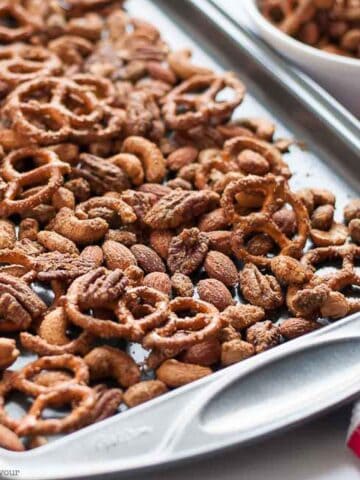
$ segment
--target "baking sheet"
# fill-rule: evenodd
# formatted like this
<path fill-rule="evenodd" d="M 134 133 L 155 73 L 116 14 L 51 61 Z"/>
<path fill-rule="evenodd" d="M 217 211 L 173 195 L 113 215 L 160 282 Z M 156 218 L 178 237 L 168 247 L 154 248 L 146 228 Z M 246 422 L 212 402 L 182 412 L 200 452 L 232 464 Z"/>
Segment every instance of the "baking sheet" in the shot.
<path fill-rule="evenodd" d="M 219 25 L 215 26 L 209 23 L 209 18 L 203 15 L 199 9 L 212 8 L 206 0 L 193 1 L 161 0 L 151 2 L 147 0 L 131 0 L 126 3 L 130 13 L 149 20 L 157 26 L 172 48 L 177 49 L 189 47 L 194 51 L 194 61 L 212 68 L 217 71 L 228 70 L 235 71 L 249 88 L 246 98 L 234 116 L 264 116 L 274 121 L 277 126 L 276 137 L 281 138 L 286 137 L 295 138 L 307 145 L 306 151 L 298 146 L 291 147 L 291 151 L 285 158 L 294 174 L 290 182 L 293 189 L 315 186 L 327 188 L 337 195 L 337 219 L 341 219 L 343 207 L 350 198 L 359 194 L 360 171 L 356 166 L 359 156 L 359 150 L 356 141 L 357 126 L 351 118 L 326 99 L 322 92 L 312 88 L 300 78 L 290 77 L 297 91 L 285 90 L 282 85 L 290 79 L 275 72 L 270 54 L 260 45 L 234 27 L 233 38 L 229 33 L 230 28 L 226 28 L 226 33 Z M 55 446 L 50 445 L 22 455 L 36 459 L 41 450 L 56 449 L 57 441 Z M 80 437 L 87 432 L 77 432 L 60 440 L 61 448 L 65 448 L 71 437 Z M 211 380 L 207 379 L 197 385 L 189 386 L 186 391 L 196 391 Z M 183 388 L 168 395 L 174 400 Z M 225 377 L 227 370 L 216 373 L 217 378 Z M 143 353 L 138 350 L 135 354 L 139 360 Z M 110 420 L 114 424 L 122 415 Z M 102 425 L 98 424 L 95 431 L 101 431 Z M 264 58 L 268 58 L 269 63 L 264 63 Z M 338 116 L 330 116 L 336 111 Z M 102 424 L 109 425 L 109 420 Z M 87 431 L 94 431 L 92 426 Z M 91 454 L 87 460 L 92 461 Z M 23 358 L 16 366 L 21 365 Z M 234 43 L 237 39 L 241 44 Z M 216 19 L 215 9 L 213 13 Z"/>

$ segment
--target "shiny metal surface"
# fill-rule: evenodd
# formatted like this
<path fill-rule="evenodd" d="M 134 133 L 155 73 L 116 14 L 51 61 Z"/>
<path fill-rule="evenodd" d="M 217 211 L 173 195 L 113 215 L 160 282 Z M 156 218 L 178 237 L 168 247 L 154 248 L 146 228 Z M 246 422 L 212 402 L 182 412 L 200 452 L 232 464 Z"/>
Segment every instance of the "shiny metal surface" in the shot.
<path fill-rule="evenodd" d="M 20 479 L 54 479 L 87 478 L 103 474 L 116 475 L 157 467 L 172 462 L 183 461 L 237 444 L 243 445 L 284 429 L 351 399 L 360 392 L 360 316 L 355 315 L 214 374 L 159 398 L 65 437 L 38 449 L 19 454 L 0 449 L 0 470 L 3 478 L 12 478 L 3 471 L 18 469 Z M 306 78 L 287 71 L 286 66 L 275 60 L 262 44 L 223 15 L 212 3 L 205 0 L 154 0 L 131 0 L 128 5 L 131 11 L 155 23 L 174 48 L 192 46 L 195 60 L 219 70 L 230 69 L 238 72 L 248 87 L 249 93 L 237 115 L 262 115 L 272 118 L 279 126 L 277 137 L 294 137 L 305 142 L 309 148 L 305 151 L 295 146 L 287 158 L 295 174 L 291 181 L 293 188 L 320 185 L 336 192 L 339 212 L 350 197 L 359 193 L 360 172 L 357 167 L 360 149 L 359 123 L 322 90 Z"/>

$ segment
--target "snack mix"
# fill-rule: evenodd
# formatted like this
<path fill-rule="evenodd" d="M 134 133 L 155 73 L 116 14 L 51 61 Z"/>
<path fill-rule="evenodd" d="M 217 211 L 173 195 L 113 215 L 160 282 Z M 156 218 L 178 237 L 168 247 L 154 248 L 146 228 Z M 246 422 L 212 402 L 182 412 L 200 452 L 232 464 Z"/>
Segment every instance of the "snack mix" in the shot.
<path fill-rule="evenodd" d="M 359 310 L 360 301 L 349 294 L 360 282 L 355 266 L 360 253 L 360 200 L 352 200 L 344 211 L 345 224 L 334 221 L 335 197 L 330 191 L 316 188 L 293 192 L 289 185 L 290 170 L 284 158 L 292 142 L 274 139 L 275 125 L 263 118 L 233 118 L 233 113 L 245 97 L 245 85 L 231 72 L 219 74 L 193 63 L 190 50 L 171 51 L 155 26 L 126 14 L 118 0 L 0 0 L 0 90 L 2 101 L 0 144 L 0 446 L 17 452 L 44 445 L 51 435 L 72 432 L 212 373 L 216 369 L 231 365 Z M 15 393 L 27 406 L 23 416 L 14 418 L 6 407 Z M 341 267 L 324 275 L 317 272 L 323 263 L 336 261 Z M 63 412 L 52 417 L 42 414 L 49 408 Z M 325 10 L 312 15 L 327 19 L 330 1 Z M 347 35 L 339 34 L 341 48 L 351 52 L 344 44 Z M 223 91 L 231 92 L 228 98 L 220 99 Z"/>
<path fill-rule="evenodd" d="M 309 45 L 330 53 L 356 58 L 360 58 L 360 0 L 258 0 L 260 10 L 266 18 L 283 32 Z"/>

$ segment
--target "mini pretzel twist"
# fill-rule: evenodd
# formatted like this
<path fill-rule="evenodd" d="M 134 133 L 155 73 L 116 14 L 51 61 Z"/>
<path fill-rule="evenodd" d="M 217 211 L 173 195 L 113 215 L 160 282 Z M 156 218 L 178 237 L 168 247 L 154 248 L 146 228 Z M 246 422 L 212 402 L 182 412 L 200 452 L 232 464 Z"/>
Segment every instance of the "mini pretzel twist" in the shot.
<path fill-rule="evenodd" d="M 32 46 L 21 43 L 17 43 L 9 46 L 0 47 L 0 80 L 6 83 L 7 87 L 13 87 L 21 83 L 33 80 L 42 75 L 50 75 L 55 74 L 61 70 L 61 62 L 58 57 L 47 49 L 41 46 Z"/>
<path fill-rule="evenodd" d="M 24 136 L 41 145 L 49 145 L 65 141 L 72 137 L 85 136 L 84 129 L 87 130 L 101 120 L 103 112 L 99 103 L 94 95 L 70 79 L 43 76 L 20 85 L 9 95 L 3 112 L 11 121 L 14 128 Z"/>
<path fill-rule="evenodd" d="M 215 337 L 221 327 L 221 321 L 219 313 L 215 306 L 206 302 L 188 297 L 179 297 L 169 302 L 169 315 L 167 323 L 162 327 L 155 329 L 146 335 L 143 341 L 144 348 L 153 348 L 172 351 L 187 348 L 193 345 L 209 338 Z M 184 318 L 177 315 L 183 312 L 192 312 Z"/>
<path fill-rule="evenodd" d="M 205 75 L 195 75 L 182 83 L 171 91 L 166 98 L 163 108 L 165 119 L 169 127 L 178 130 L 186 130 L 203 124 L 209 121 L 214 122 L 218 122 L 230 116 L 235 108 L 242 102 L 245 92 L 245 86 L 230 72 L 223 75 L 217 75 L 213 74 Z M 232 100 L 217 101 L 217 95 L 226 87 L 231 88 L 234 93 Z M 178 113 L 179 109 L 186 110 L 182 113 Z M 202 94 L 197 92 L 202 89 Z"/>
<path fill-rule="evenodd" d="M 234 253 L 241 260 L 261 266 L 269 266 L 271 259 L 264 256 L 250 254 L 246 248 L 246 240 L 252 233 L 264 233 L 273 239 L 280 249 L 280 254 L 296 257 L 300 257 L 309 233 L 309 222 L 307 210 L 304 205 L 296 195 L 292 193 L 282 177 L 275 177 L 270 174 L 265 177 L 249 176 L 231 183 L 226 188 L 221 199 L 221 203 L 228 218 L 236 227 L 232 235 L 231 245 Z M 295 213 L 298 231 L 296 237 L 291 239 L 286 236 L 272 218 L 274 213 L 283 205 L 287 203 L 292 207 Z M 244 215 L 237 213 L 235 201 L 238 197 L 240 206 L 242 201 L 246 200 L 246 195 L 259 194 L 262 205 L 260 211 Z"/>
<path fill-rule="evenodd" d="M 116 315 L 120 322 L 134 325 L 132 335 L 134 340 L 141 338 L 149 331 L 156 327 L 160 326 L 167 319 L 168 311 L 168 296 L 153 288 L 144 286 L 140 286 L 127 290 L 119 302 L 116 309 Z"/>

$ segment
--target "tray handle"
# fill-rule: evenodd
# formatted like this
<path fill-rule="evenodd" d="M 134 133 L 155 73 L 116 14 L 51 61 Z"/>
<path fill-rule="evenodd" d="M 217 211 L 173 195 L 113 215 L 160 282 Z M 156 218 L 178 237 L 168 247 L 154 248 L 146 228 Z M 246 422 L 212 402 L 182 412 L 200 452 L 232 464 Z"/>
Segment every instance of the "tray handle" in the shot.
<path fill-rule="evenodd" d="M 211 451 L 234 444 L 244 444 L 310 417 L 360 394 L 360 316 L 338 329 L 331 329 L 326 333 L 315 332 L 309 335 L 305 342 L 299 339 L 229 368 L 225 377 L 210 376 L 195 384 L 161 397 L 139 407 L 82 430 L 39 449 L 23 453 L 0 451 L 0 470 L 18 468 L 20 479 L 56 479 L 103 474 L 107 472 L 123 472 L 161 464 Z"/>

